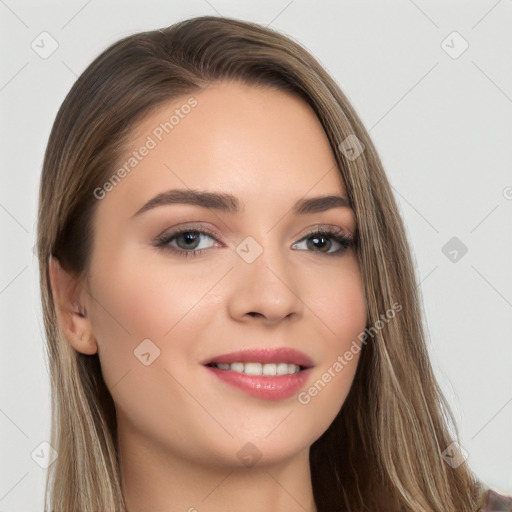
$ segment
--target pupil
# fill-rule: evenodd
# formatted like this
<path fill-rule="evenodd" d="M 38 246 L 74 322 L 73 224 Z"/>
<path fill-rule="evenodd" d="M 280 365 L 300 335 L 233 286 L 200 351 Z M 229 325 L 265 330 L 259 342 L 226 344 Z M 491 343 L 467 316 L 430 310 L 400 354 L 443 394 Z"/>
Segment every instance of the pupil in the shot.
<path fill-rule="evenodd" d="M 193 239 L 197 238 L 197 235 L 199 234 L 192 232 L 187 232 L 182 235 L 182 237 L 186 240 L 186 244 L 192 243 L 193 246 L 194 242 L 196 242 L 198 241 Z"/>
<path fill-rule="evenodd" d="M 317 243 L 320 239 L 322 242 L 320 242 L 321 245 L 325 244 L 326 240 L 323 236 L 315 236 L 310 239 L 315 243 Z M 316 246 L 317 249 L 321 249 L 321 247 Z M 323 242 L 323 244 L 321 243 Z"/>

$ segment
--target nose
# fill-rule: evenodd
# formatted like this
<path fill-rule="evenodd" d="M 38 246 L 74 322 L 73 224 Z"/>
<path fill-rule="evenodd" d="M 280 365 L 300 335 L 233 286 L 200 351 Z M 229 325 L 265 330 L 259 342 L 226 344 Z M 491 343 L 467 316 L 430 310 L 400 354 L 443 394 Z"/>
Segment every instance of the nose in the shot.
<path fill-rule="evenodd" d="M 268 248 L 264 248 L 263 252 L 253 261 L 249 263 L 242 258 L 237 258 L 235 267 L 231 273 L 231 286 L 228 296 L 228 307 L 231 317 L 238 321 L 257 321 L 270 325 L 277 324 L 285 319 L 300 318 L 303 313 L 303 303 L 300 297 L 300 281 L 294 273 L 294 268 L 279 251 Z"/>

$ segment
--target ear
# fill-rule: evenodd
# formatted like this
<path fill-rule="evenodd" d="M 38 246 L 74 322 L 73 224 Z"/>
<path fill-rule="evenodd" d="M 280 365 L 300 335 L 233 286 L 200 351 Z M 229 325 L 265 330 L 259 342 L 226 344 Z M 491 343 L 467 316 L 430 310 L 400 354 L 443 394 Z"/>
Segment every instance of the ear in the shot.
<path fill-rule="evenodd" d="M 91 355 L 96 353 L 98 349 L 95 337 L 94 337 L 90 320 L 87 314 L 87 305 L 88 303 L 86 294 L 78 280 L 62 268 L 58 259 L 54 256 L 50 254 L 49 261 L 49 274 L 57 318 L 60 327 L 67 339 L 78 352 Z"/>

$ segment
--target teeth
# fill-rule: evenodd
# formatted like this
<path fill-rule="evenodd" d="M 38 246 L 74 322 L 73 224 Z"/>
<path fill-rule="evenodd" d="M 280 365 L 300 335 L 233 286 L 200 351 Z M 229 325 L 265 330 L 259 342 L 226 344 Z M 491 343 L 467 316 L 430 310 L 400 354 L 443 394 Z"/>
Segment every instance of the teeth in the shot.
<path fill-rule="evenodd" d="M 235 362 L 230 365 L 230 369 L 234 371 L 240 372 L 244 372 L 244 364 L 239 362 Z"/>
<path fill-rule="evenodd" d="M 229 370 L 250 375 L 263 375 L 267 376 L 282 375 L 286 375 L 300 372 L 300 366 L 293 364 L 281 363 L 275 364 L 271 363 L 264 364 L 257 362 L 249 362 L 245 363 L 235 362 L 230 364 L 222 363 L 212 364 L 216 367 L 222 370 Z"/>
<path fill-rule="evenodd" d="M 245 373 L 249 375 L 262 375 L 262 364 L 260 363 L 254 363 L 250 362 L 252 363 L 245 363 L 243 371 Z"/>
<path fill-rule="evenodd" d="M 277 366 L 277 374 L 279 375 L 283 375 L 288 373 L 288 364 L 286 363 L 279 363 Z"/>
<path fill-rule="evenodd" d="M 272 375 L 272 376 L 277 374 L 277 365 L 275 364 L 264 364 L 262 367 L 262 374 L 265 375 Z"/>

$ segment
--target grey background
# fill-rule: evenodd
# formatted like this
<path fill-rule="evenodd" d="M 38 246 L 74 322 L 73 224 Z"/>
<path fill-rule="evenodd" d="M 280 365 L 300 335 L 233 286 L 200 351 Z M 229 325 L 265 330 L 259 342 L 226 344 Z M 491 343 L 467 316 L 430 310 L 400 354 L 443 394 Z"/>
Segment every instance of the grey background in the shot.
<path fill-rule="evenodd" d="M 42 511 L 44 470 L 30 456 L 49 437 L 49 385 L 43 345 L 37 262 L 32 250 L 35 240 L 37 195 L 44 148 L 59 106 L 79 74 L 107 45 L 132 32 L 159 28 L 191 16 L 207 14 L 230 16 L 258 22 L 288 34 L 308 48 L 336 79 L 366 125 L 380 153 L 406 223 L 415 258 L 429 336 L 429 348 L 436 374 L 458 420 L 462 445 L 468 454 L 470 465 L 487 484 L 512 493 L 512 348 L 510 330 L 512 314 L 512 58 L 512 0 L 434 2 L 425 0 L 373 1 L 225 1 L 221 0 L 101 2 L 97 0 L 59 2 L 0 0 L 1 67 L 0 71 L 1 147 L 0 227 L 1 231 L 0 296 L 1 377 L 0 396 L 0 512 Z M 59 43 L 55 53 L 44 59 L 30 47 L 45 30 Z M 444 245 L 455 236 L 469 249 L 454 262 Z M 455 30 L 470 44 L 457 59 L 452 55 L 462 47 Z"/>

